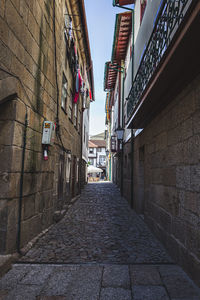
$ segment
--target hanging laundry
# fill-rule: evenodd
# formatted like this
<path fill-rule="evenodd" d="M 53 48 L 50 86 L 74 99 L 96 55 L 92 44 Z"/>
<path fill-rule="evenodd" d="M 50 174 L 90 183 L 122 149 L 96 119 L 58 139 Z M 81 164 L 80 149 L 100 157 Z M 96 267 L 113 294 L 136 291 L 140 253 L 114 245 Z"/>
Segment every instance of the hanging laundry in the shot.
<path fill-rule="evenodd" d="M 75 103 L 77 103 L 79 96 L 81 86 L 82 82 L 82 79 L 80 74 L 80 70 L 78 68 L 78 71 L 76 75 L 75 91 L 74 102 Z"/>

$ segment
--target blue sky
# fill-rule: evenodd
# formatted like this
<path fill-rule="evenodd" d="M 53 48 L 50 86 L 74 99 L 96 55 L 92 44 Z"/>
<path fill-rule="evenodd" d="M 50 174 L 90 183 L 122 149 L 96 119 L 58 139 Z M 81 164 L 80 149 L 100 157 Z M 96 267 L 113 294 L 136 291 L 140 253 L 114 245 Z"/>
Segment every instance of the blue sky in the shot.
<path fill-rule="evenodd" d="M 95 102 L 91 103 L 90 110 L 90 130 L 89 134 L 92 135 L 105 131 L 105 100 L 106 94 L 103 90 L 104 68 L 105 62 L 110 60 L 111 56 L 113 40 L 114 31 L 115 19 L 116 14 L 125 11 L 121 9 L 112 6 L 112 0 L 85 0 L 85 5 L 87 21 L 89 36 L 91 52 L 93 63 L 94 78 L 95 90 Z"/>

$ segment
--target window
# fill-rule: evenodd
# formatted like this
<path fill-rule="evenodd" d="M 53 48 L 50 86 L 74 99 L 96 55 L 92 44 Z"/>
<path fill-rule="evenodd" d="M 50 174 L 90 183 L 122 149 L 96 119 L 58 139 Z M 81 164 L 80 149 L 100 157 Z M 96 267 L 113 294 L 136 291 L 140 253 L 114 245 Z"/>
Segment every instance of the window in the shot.
<path fill-rule="evenodd" d="M 78 132 L 80 132 L 81 128 L 81 112 L 79 109 L 78 114 Z M 84 140 L 85 140 L 85 139 L 84 138 Z"/>
<path fill-rule="evenodd" d="M 89 153 L 92 154 L 94 153 L 94 148 L 89 148 Z"/>
<path fill-rule="evenodd" d="M 91 165 L 94 165 L 94 159 L 93 158 L 89 158 L 89 161 Z"/>
<path fill-rule="evenodd" d="M 71 16 L 70 16 L 66 5 L 65 8 L 65 35 L 68 40 L 72 38 L 72 20 Z"/>
<path fill-rule="evenodd" d="M 73 107 L 73 95 L 72 90 L 70 94 L 69 108 L 68 112 L 69 118 L 71 121 L 73 118 L 73 113 L 72 115 Z"/>
<path fill-rule="evenodd" d="M 99 158 L 99 163 L 102 165 L 104 165 L 106 160 L 106 157 L 104 155 L 100 155 Z"/>
<path fill-rule="evenodd" d="M 63 72 L 62 86 L 61 99 L 61 106 L 64 110 L 66 113 L 67 98 L 67 80 Z"/>
<path fill-rule="evenodd" d="M 86 126 L 84 124 L 84 144 L 86 141 Z"/>
<path fill-rule="evenodd" d="M 66 163 L 66 183 L 69 183 L 70 182 L 71 170 L 71 155 L 69 154 L 67 154 Z"/>
<path fill-rule="evenodd" d="M 103 150 L 101 148 L 97 148 L 97 152 L 101 152 Z"/>
<path fill-rule="evenodd" d="M 76 176 L 76 181 L 78 184 L 79 178 L 79 159 L 77 159 L 77 163 Z"/>
<path fill-rule="evenodd" d="M 88 145 L 89 136 L 87 132 L 86 137 L 86 145 Z"/>
<path fill-rule="evenodd" d="M 78 106 L 77 108 L 77 103 L 74 103 L 74 126 L 77 127 L 77 119 L 78 111 L 77 113 Z"/>

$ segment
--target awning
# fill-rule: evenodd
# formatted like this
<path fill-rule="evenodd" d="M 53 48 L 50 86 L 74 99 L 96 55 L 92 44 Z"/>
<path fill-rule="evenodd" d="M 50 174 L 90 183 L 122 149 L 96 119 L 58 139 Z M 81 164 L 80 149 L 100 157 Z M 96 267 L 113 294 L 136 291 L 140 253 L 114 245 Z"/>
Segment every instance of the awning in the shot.
<path fill-rule="evenodd" d="M 109 91 L 106 95 L 105 107 L 106 117 L 106 123 L 107 125 L 110 120 L 110 114 L 112 106 L 111 105 L 111 94 Z"/>
<path fill-rule="evenodd" d="M 103 172 L 103 170 L 92 165 L 90 165 L 89 167 L 88 165 L 87 173 L 99 173 Z"/>
<path fill-rule="evenodd" d="M 129 40 L 131 31 L 132 29 L 132 12 L 125 12 L 116 15 L 115 29 L 114 36 L 114 37 L 111 60 L 112 62 L 117 61 L 115 62 L 120 62 L 125 59 Z"/>
<path fill-rule="evenodd" d="M 114 6 L 117 5 L 121 5 L 119 6 L 134 4 L 135 2 L 135 0 L 113 0 L 113 4 Z"/>
<path fill-rule="evenodd" d="M 111 62 L 107 62 L 105 63 L 104 78 L 104 91 L 109 91 L 113 89 L 114 89 L 117 77 L 117 73 L 118 71 L 116 65 L 117 64 L 112 64 Z"/>

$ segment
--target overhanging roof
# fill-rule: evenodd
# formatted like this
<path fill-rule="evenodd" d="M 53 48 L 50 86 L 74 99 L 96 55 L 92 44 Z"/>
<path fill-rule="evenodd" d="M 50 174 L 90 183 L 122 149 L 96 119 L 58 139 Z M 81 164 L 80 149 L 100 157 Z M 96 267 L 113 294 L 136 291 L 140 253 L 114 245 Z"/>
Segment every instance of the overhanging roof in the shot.
<path fill-rule="evenodd" d="M 118 5 L 122 6 L 125 5 L 134 4 L 135 2 L 135 0 L 113 0 L 113 5 Z"/>
<path fill-rule="evenodd" d="M 104 91 L 108 91 L 114 89 L 117 77 L 117 74 L 118 70 L 116 66 L 117 65 L 110 62 L 106 62 L 105 64 L 104 77 Z"/>
<path fill-rule="evenodd" d="M 125 59 L 130 35 L 132 27 L 132 12 L 125 12 L 116 15 L 115 29 L 114 36 L 112 52 L 111 61 L 115 61 L 120 62 L 120 61 Z"/>

